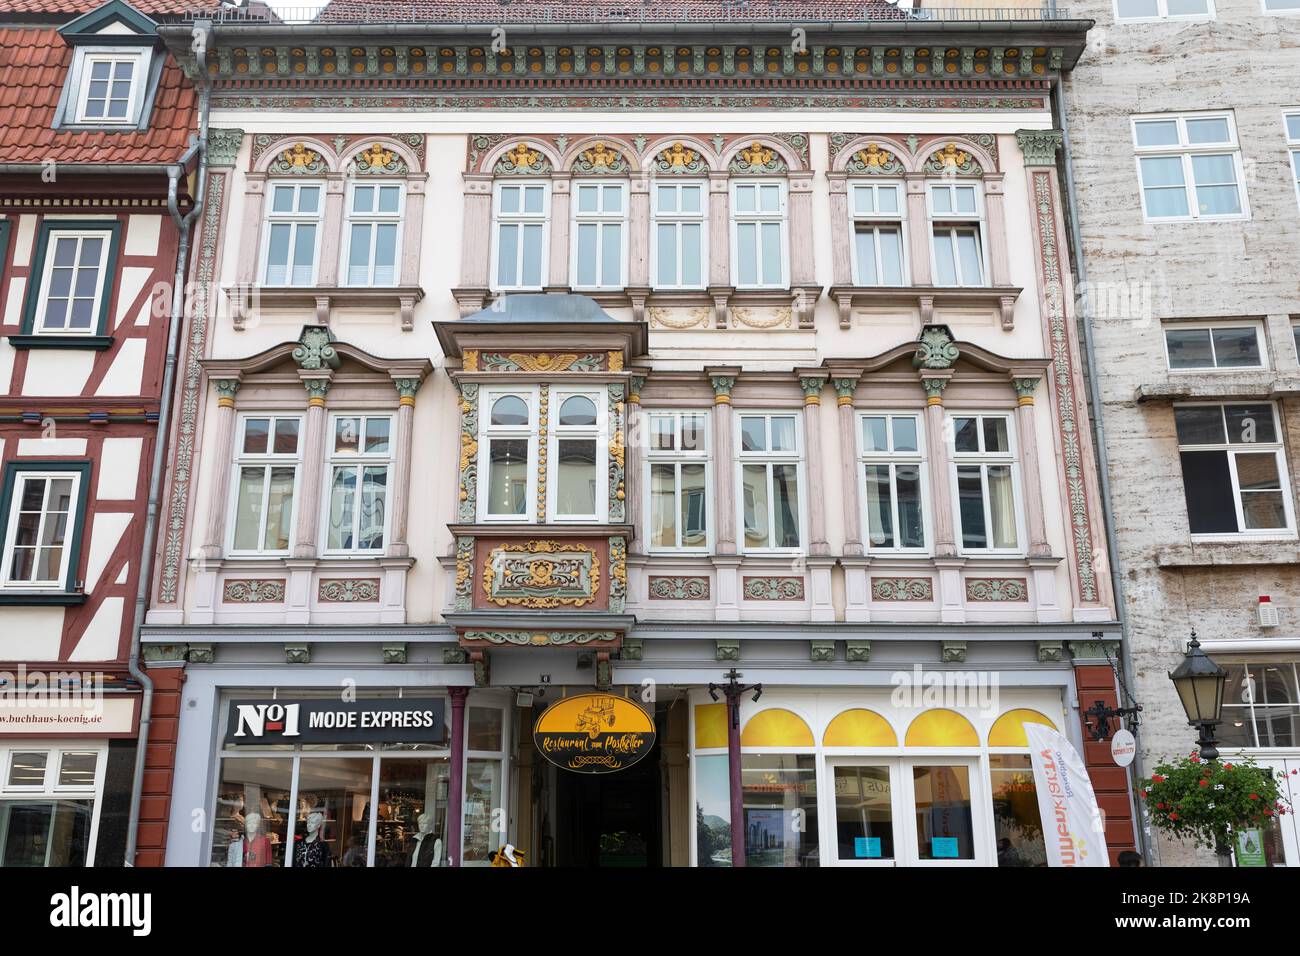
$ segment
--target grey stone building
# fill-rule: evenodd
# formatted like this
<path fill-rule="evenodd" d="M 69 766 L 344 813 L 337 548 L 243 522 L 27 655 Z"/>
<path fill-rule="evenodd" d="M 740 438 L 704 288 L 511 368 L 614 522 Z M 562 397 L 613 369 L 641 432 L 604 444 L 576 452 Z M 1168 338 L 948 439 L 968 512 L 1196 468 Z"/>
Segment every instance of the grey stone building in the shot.
<path fill-rule="evenodd" d="M 1297 572 L 1296 476 L 1300 446 L 1300 269 L 1300 86 L 1300 19 L 1296 0 L 1090 0 L 1073 5 L 1072 14 L 1096 20 L 1086 53 L 1063 87 L 1082 283 L 1095 349 L 1093 399 L 1101 404 L 1103 471 L 1107 475 L 1132 660 L 1131 691 L 1144 708 L 1139 757 L 1146 774 L 1161 760 L 1190 751 L 1195 741 L 1166 673 L 1177 664 L 1193 627 L 1208 652 L 1229 671 L 1221 736 L 1225 752 L 1247 752 L 1283 771 L 1300 769 L 1300 708 L 1296 677 L 1300 655 L 1300 576 Z M 1300 864 L 1295 817 L 1284 817 L 1270 839 L 1271 862 Z M 1213 857 L 1157 838 L 1154 849 L 1162 864 L 1208 863 Z"/>

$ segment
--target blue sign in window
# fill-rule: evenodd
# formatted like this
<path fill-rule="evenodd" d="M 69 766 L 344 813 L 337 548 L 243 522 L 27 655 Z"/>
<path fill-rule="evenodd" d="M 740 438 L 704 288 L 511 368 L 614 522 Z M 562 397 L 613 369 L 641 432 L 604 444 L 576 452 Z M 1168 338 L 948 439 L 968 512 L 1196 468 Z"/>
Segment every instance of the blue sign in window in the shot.
<path fill-rule="evenodd" d="M 957 858 L 959 854 L 958 845 L 958 839 L 955 837 L 933 837 L 931 840 L 933 858 Z"/>
<path fill-rule="evenodd" d="M 881 838 L 877 837 L 855 837 L 854 842 L 855 856 L 859 858 L 881 858 Z"/>

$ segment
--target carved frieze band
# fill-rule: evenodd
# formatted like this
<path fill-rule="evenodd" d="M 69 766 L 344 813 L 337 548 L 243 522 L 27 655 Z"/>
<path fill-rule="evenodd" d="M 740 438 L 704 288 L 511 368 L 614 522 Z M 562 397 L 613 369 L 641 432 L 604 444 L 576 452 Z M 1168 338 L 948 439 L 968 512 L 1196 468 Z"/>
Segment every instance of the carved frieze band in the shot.
<path fill-rule="evenodd" d="M 595 551 L 586 545 L 544 540 L 536 540 L 517 544 L 503 544 L 493 548 L 484 565 L 482 587 L 486 600 L 501 607 L 516 606 L 537 609 L 563 606 L 582 607 L 593 602 L 599 593 L 601 580 L 600 561 Z"/>
<path fill-rule="evenodd" d="M 648 595 L 650 600 L 703 601 L 710 599 L 710 579 L 705 576 L 661 576 L 651 575 L 648 580 Z"/>
<path fill-rule="evenodd" d="M 611 631 L 581 631 L 559 630 L 538 631 L 518 630 L 466 630 L 462 636 L 465 642 L 478 642 L 502 646 L 551 646 L 582 645 L 594 643 L 610 644 L 618 640 L 619 633 Z"/>
<path fill-rule="evenodd" d="M 366 603 L 379 601 L 380 591 L 380 580 L 376 578 L 363 578 L 359 579 L 322 579 L 318 582 L 317 599 L 319 603 Z"/>
<path fill-rule="evenodd" d="M 802 577 L 787 577 L 745 576 L 742 583 L 744 599 L 752 601 L 786 601 L 803 600 L 805 595 L 804 581 Z"/>
<path fill-rule="evenodd" d="M 908 577 L 878 578 L 872 577 L 871 582 L 872 599 L 876 601 L 885 601 L 902 602 L 917 601 L 928 602 L 934 599 L 932 578 L 924 577 Z"/>
<path fill-rule="evenodd" d="M 967 601 L 984 603 L 991 602 L 1024 602 L 1028 600 L 1027 578 L 966 578 L 965 583 L 965 593 Z"/>
<path fill-rule="evenodd" d="M 222 597 L 223 603 L 241 603 L 245 604 L 268 603 L 284 603 L 286 589 L 286 579 L 228 579 L 223 582 Z"/>

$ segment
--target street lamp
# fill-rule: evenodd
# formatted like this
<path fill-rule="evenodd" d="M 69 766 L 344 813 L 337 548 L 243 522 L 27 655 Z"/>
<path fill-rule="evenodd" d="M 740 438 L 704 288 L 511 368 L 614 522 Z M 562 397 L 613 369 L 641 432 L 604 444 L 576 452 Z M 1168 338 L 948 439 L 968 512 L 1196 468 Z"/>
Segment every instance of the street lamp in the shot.
<path fill-rule="evenodd" d="M 1203 760 L 1216 760 L 1219 756 L 1214 731 L 1220 722 L 1227 672 L 1203 652 L 1193 629 L 1183 661 L 1168 676 L 1175 686 L 1190 725 L 1198 728 L 1200 756 Z"/>

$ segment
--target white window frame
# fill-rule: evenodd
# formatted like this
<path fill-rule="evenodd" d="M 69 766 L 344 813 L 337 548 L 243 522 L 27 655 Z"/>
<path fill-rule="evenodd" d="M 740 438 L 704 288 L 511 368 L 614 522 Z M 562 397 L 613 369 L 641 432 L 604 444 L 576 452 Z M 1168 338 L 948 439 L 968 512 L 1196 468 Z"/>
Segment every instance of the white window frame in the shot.
<path fill-rule="evenodd" d="M 685 179 L 679 180 L 663 178 L 651 181 L 650 263 L 652 288 L 659 290 L 697 290 L 706 288 L 709 280 L 709 248 L 708 243 L 710 192 L 710 185 L 708 179 Z M 680 282 L 673 284 L 664 284 L 659 281 L 659 248 L 658 235 L 660 225 L 670 225 L 674 227 L 677 274 L 679 281 L 683 275 L 682 225 L 698 225 L 700 229 L 701 260 L 700 265 L 700 282 L 692 284 Z M 696 187 L 701 192 L 700 211 L 696 213 L 680 212 L 682 186 Z M 678 199 L 678 212 L 661 213 L 658 204 L 660 186 L 675 188 Z"/>
<path fill-rule="evenodd" d="M 152 51 L 142 48 L 97 48 L 87 47 L 75 67 L 77 80 L 73 108 L 74 124 L 80 126 L 132 127 L 139 124 L 144 93 L 147 87 Z M 91 72 L 95 63 L 110 63 L 110 85 L 117 63 L 126 61 L 133 63 L 131 85 L 125 117 L 93 117 L 87 115 L 91 82 Z M 105 109 L 110 100 L 105 98 Z"/>
<path fill-rule="evenodd" d="M 258 543 L 265 542 L 267 516 L 268 492 L 272 469 L 292 465 L 295 473 L 289 527 L 296 530 L 303 481 L 304 447 L 307 440 L 305 415 L 299 412 L 273 411 L 246 411 L 237 415 L 233 453 L 231 486 L 227 505 L 226 554 L 231 557 L 284 557 L 292 552 L 294 535 L 292 529 L 287 547 L 283 549 L 253 549 L 237 550 L 235 546 L 241 469 L 245 467 L 264 467 L 262 506 L 258 529 Z M 249 419 L 269 419 L 267 452 L 263 453 L 246 453 L 242 451 L 245 425 Z M 291 419 L 298 421 L 298 437 L 296 450 L 292 455 L 272 452 L 276 421 Z"/>
<path fill-rule="evenodd" d="M 706 554 L 711 552 L 714 540 L 713 513 L 714 508 L 711 417 L 708 409 L 643 409 L 642 413 L 646 438 L 646 459 L 643 471 L 644 488 L 643 501 L 644 530 L 643 535 L 647 550 L 652 553 Z M 680 467 L 684 464 L 704 464 L 704 506 L 705 540 L 703 545 L 690 546 L 681 544 L 684 529 L 680 520 L 682 491 Z M 672 547 L 656 546 L 652 541 L 653 488 L 651 476 L 653 465 L 671 465 L 674 469 L 675 533 L 676 544 Z M 654 446 L 655 429 L 653 423 L 654 419 L 671 419 L 673 423 L 674 445 L 680 445 L 682 419 L 687 416 L 700 418 L 703 423 L 702 433 L 704 448 L 693 451 L 683 451 L 679 446 L 671 450 L 660 449 Z"/>
<path fill-rule="evenodd" d="M 514 178 L 495 180 L 493 187 L 490 246 L 491 252 L 489 288 L 493 291 L 539 291 L 548 283 L 551 204 L 551 183 L 549 179 L 531 179 Z M 522 225 L 539 223 L 542 227 L 542 236 L 539 269 L 539 281 L 538 285 L 501 284 L 499 280 L 500 226 L 509 224 Z M 542 213 L 501 213 L 501 189 L 510 187 L 541 188 L 543 198 Z M 521 278 L 522 268 L 523 244 L 521 240 L 516 250 L 515 279 Z"/>
<path fill-rule="evenodd" d="M 0 591 L 63 591 L 66 589 L 74 538 L 81 530 L 78 526 L 82 493 L 82 472 L 71 470 L 49 470 L 35 467 L 31 469 L 15 470 L 8 515 L 4 516 L 6 527 L 3 556 L 0 562 Z M 15 554 L 15 540 L 23 486 L 27 480 L 39 480 L 71 479 L 73 483 L 60 559 L 58 574 L 53 580 L 29 581 L 9 581 Z M 42 502 L 41 520 L 37 532 L 37 542 L 41 539 L 48 513 L 45 509 L 49 491 L 48 486 Z"/>
<path fill-rule="evenodd" d="M 932 262 L 933 279 L 937 279 L 937 257 L 935 253 L 939 239 L 935 230 L 946 230 L 945 240 L 951 245 L 954 264 L 958 279 L 957 288 L 981 288 L 990 286 L 990 274 L 988 232 L 986 225 L 986 207 L 982 183 L 974 178 L 948 181 L 930 181 L 926 183 L 927 222 L 929 249 Z M 975 230 L 979 253 L 981 275 L 978 282 L 968 282 L 962 272 L 959 248 L 953 236 L 954 231 L 971 228 Z M 936 213 L 933 199 L 936 189 L 952 190 L 955 210 L 956 187 L 973 187 L 975 199 L 975 213 Z"/>
<path fill-rule="evenodd" d="M 608 291 L 624 289 L 627 283 L 629 236 L 629 189 L 627 180 L 611 179 L 583 179 L 572 181 L 570 185 L 571 220 L 570 225 L 570 286 L 575 289 Z M 595 272 L 598 280 L 596 284 L 579 284 L 579 228 L 584 225 L 596 227 L 597 233 Z M 611 225 L 619 228 L 619 258 L 617 283 L 612 286 L 599 281 L 605 270 L 603 233 Z M 599 211 L 594 212 L 580 211 L 579 192 L 584 187 L 597 187 Z M 620 191 L 620 212 L 604 212 L 605 190 L 612 187 Z"/>
<path fill-rule="evenodd" d="M 265 211 L 262 240 L 259 260 L 261 284 L 272 288 L 303 288 L 315 285 L 318 281 L 324 226 L 324 212 L 327 199 L 326 181 L 314 179 L 297 180 L 271 180 L 265 186 Z M 285 282 L 272 284 L 269 280 L 269 257 L 272 227 L 278 224 L 287 224 L 291 226 Z M 310 280 L 304 283 L 293 283 L 293 253 L 295 249 L 298 230 L 302 225 L 313 225 L 315 229 L 312 257 L 312 268 Z M 276 189 L 282 187 L 295 187 L 294 208 L 298 206 L 300 191 L 303 186 L 317 188 L 319 192 L 318 210 L 313 214 L 297 212 L 278 213 L 274 211 L 274 198 Z"/>
<path fill-rule="evenodd" d="M 1177 113 L 1138 114 L 1130 118 L 1131 138 L 1135 152 L 1135 165 L 1144 220 L 1151 223 L 1241 221 L 1251 218 L 1240 143 L 1232 110 Z M 1234 214 L 1200 214 L 1199 210 L 1192 157 L 1202 155 L 1225 155 L 1231 155 L 1241 212 Z M 1181 159 L 1184 189 L 1189 214 L 1182 216 L 1153 216 L 1148 212 L 1145 181 L 1142 170 L 1142 159 L 1175 158 Z M 1211 144 L 1189 144 L 1186 121 L 1199 119 L 1226 119 L 1230 137 L 1227 142 Z M 1148 121 L 1177 121 L 1179 143 L 1175 145 L 1138 146 L 1137 133 L 1139 124 Z"/>
<path fill-rule="evenodd" d="M 396 416 L 392 411 L 374 410 L 354 412 L 336 412 L 331 414 L 327 428 L 320 530 L 320 548 L 322 554 L 340 556 L 375 556 L 385 554 L 390 538 L 395 475 L 394 458 L 396 435 Z M 383 542 L 379 548 L 330 548 L 329 543 L 333 480 L 336 469 L 346 468 L 352 470 L 355 476 L 352 531 L 353 542 L 360 539 L 362 482 L 361 473 L 366 467 L 382 467 L 386 468 L 387 480 L 385 484 Z M 361 449 L 367 422 L 382 419 L 389 422 L 388 451 L 366 453 Z M 338 422 L 349 418 L 358 422 L 358 450 L 354 452 L 340 452 L 335 449 Z"/>
<path fill-rule="evenodd" d="M 0 801 L 29 802 L 42 797 L 49 801 L 73 799 L 89 799 L 92 803 L 86 852 L 85 867 L 94 866 L 100 818 L 104 794 L 108 749 L 103 741 L 59 740 L 18 741 L 0 746 Z M 94 753 L 96 757 L 95 780 L 90 786 L 59 785 L 58 779 L 63 757 L 67 753 Z M 10 786 L 8 782 L 14 754 L 33 753 L 46 753 L 45 775 L 43 785 Z M 4 851 L 4 833 L 0 831 L 0 859 Z"/>
<path fill-rule="evenodd" d="M 735 504 L 738 547 L 741 553 L 756 554 L 804 554 L 808 546 L 810 530 L 808 526 L 808 493 L 804 449 L 803 416 L 800 410 L 746 408 L 733 410 L 733 437 L 735 452 L 734 477 L 736 496 Z M 767 539 L 772 540 L 775 527 L 775 497 L 773 488 L 772 465 L 795 464 L 798 495 L 799 544 L 792 547 L 771 546 L 751 547 L 745 541 L 744 465 L 748 465 L 766 465 L 767 501 Z M 748 452 L 742 450 L 742 419 L 752 417 L 764 417 L 766 442 L 770 447 L 771 421 L 772 417 L 787 417 L 793 419 L 796 449 L 792 451 L 774 451 Z"/>
<path fill-rule="evenodd" d="M 1113 13 L 1115 21 L 1120 24 L 1162 22 L 1167 21 L 1208 21 L 1216 19 L 1217 13 L 1214 0 L 1205 0 L 1207 7 L 1207 13 L 1189 14 L 1169 14 L 1168 9 L 1168 0 L 1157 0 L 1157 13 L 1154 17 L 1144 16 L 1125 17 L 1121 15 L 1119 0 L 1113 0 Z"/>
<path fill-rule="evenodd" d="M 1290 158 L 1296 196 L 1298 205 L 1300 205 L 1300 109 L 1285 109 L 1283 113 L 1283 128 Z M 1296 128 L 1295 135 L 1291 133 L 1290 121 L 1294 121 Z"/>
<path fill-rule="evenodd" d="M 788 289 L 790 285 L 790 253 L 788 184 L 785 179 L 765 178 L 731 180 L 730 185 L 730 261 L 732 284 L 738 289 Z M 781 245 L 781 275 L 779 283 L 740 284 L 738 229 L 741 223 L 764 224 L 778 222 Z M 766 185 L 777 185 L 779 189 L 779 212 L 737 212 L 737 192 L 739 188 L 760 187 Z M 755 228 L 756 272 L 761 274 L 763 258 L 762 228 Z"/>
<path fill-rule="evenodd" d="M 1295 16 L 1300 15 L 1300 7 L 1289 9 L 1277 9 L 1279 10 L 1270 9 L 1268 5 L 1268 0 L 1261 0 L 1261 8 L 1264 15 L 1275 16 Z"/>
<path fill-rule="evenodd" d="M 859 262 L 856 238 L 859 225 L 871 226 L 877 235 L 875 246 L 876 272 L 878 279 L 882 274 L 882 258 L 880 253 L 879 232 L 881 227 L 897 226 L 900 244 L 900 282 L 896 284 L 874 283 L 890 287 L 905 287 L 911 285 L 908 246 L 907 199 L 905 182 L 894 180 L 859 179 L 849 179 L 847 186 L 847 203 L 849 215 L 849 247 L 853 285 L 865 286 Z M 856 209 L 856 190 L 869 188 L 877 197 L 882 187 L 892 188 L 897 194 L 898 214 L 884 213 L 859 213 Z M 878 210 L 879 204 L 873 195 L 873 203 Z"/>
<path fill-rule="evenodd" d="M 547 522 L 557 524 L 584 524 L 604 522 L 608 513 L 608 455 L 609 441 L 607 395 L 598 388 L 574 386 L 559 387 L 551 385 L 548 405 L 547 494 Z M 593 440 L 596 448 L 595 467 L 596 473 L 595 502 L 595 513 L 582 515 L 561 515 L 558 510 L 560 477 L 559 468 L 559 442 L 564 439 Z M 561 426 L 558 421 L 564 401 L 575 396 L 589 398 L 595 406 L 597 420 L 595 426 Z"/>
<path fill-rule="evenodd" d="M 478 483 L 477 506 L 479 523 L 537 523 L 536 503 L 538 476 L 539 427 L 538 423 L 539 387 L 526 385 L 512 388 L 504 386 L 480 389 L 480 400 L 478 447 Z M 492 438 L 511 439 L 525 438 L 528 443 L 528 457 L 526 499 L 526 511 L 522 514 L 491 514 L 488 510 L 489 495 L 487 489 L 491 471 L 490 449 Z M 518 396 L 528 406 L 529 422 L 524 426 L 495 426 L 491 424 L 491 411 L 495 400 L 509 395 Z"/>
<path fill-rule="evenodd" d="M 1178 439 L 1175 425 L 1175 439 L 1180 460 L 1180 477 L 1185 495 L 1186 477 L 1182 472 L 1181 456 L 1184 451 L 1224 451 L 1227 457 L 1235 510 L 1239 532 L 1211 532 L 1193 533 L 1188 530 L 1192 541 L 1290 540 L 1296 538 L 1296 522 L 1293 503 L 1294 492 L 1288 469 L 1283 423 L 1276 402 L 1264 400 L 1254 402 L 1232 401 L 1195 401 L 1174 403 L 1174 409 L 1194 407 L 1210 407 L 1224 409 L 1233 406 L 1267 406 L 1272 410 L 1275 441 L 1266 443 L 1232 443 L 1226 441 L 1227 435 L 1225 430 L 1225 444 L 1185 445 Z M 1253 454 L 1272 453 L 1276 460 L 1286 523 L 1286 528 L 1250 530 L 1245 527 L 1242 493 L 1237 470 L 1236 457 L 1240 453 Z"/>
<path fill-rule="evenodd" d="M 948 411 L 945 422 L 951 491 L 951 503 L 958 554 L 1023 556 L 1026 552 L 1025 499 L 1021 477 L 1016 415 L 1010 411 L 990 409 Z M 1013 548 L 967 548 L 964 543 L 958 470 L 959 466 L 980 466 L 986 541 L 992 542 L 992 517 L 987 470 L 989 466 L 1010 466 L 1017 545 Z M 955 447 L 956 428 L 955 421 L 959 418 L 978 418 L 977 433 L 981 449 L 984 444 L 983 419 L 1000 418 L 1006 421 L 1009 452 L 958 452 Z"/>
<path fill-rule="evenodd" d="M 405 208 L 406 192 L 405 183 L 390 180 L 377 179 L 358 182 L 354 180 L 349 183 L 345 202 L 344 233 L 341 244 L 341 256 L 338 269 L 341 279 L 340 286 L 390 288 L 400 285 L 402 269 L 402 243 L 405 221 Z M 399 190 L 398 211 L 394 213 L 375 212 L 359 213 L 354 212 L 355 190 L 359 187 L 374 187 L 377 191 L 383 188 L 395 188 Z M 391 283 L 379 283 L 375 281 L 375 248 L 379 225 L 395 225 L 396 237 L 394 250 L 393 279 Z M 350 258 L 354 225 L 369 225 L 371 229 L 367 271 L 367 281 L 355 283 L 351 281 Z"/>
<path fill-rule="evenodd" d="M 1267 369 L 1268 363 L 1266 343 L 1261 322 L 1250 320 L 1239 320 L 1164 323 L 1161 328 L 1165 349 L 1167 369 L 1173 374 L 1200 374 L 1218 372 L 1240 372 Z M 1232 329 L 1242 329 L 1249 328 L 1254 330 L 1261 363 L 1254 366 L 1219 366 L 1213 342 L 1213 330 Z M 1195 330 L 1211 330 L 1211 350 L 1215 357 L 1215 364 L 1208 366 L 1192 368 L 1173 368 L 1168 346 L 1168 333 L 1179 331 L 1193 331 Z"/>
<path fill-rule="evenodd" d="M 861 536 L 868 553 L 927 555 L 931 552 L 933 536 L 925 426 L 923 411 L 882 411 L 860 410 L 855 417 L 857 464 L 856 469 L 860 503 Z M 892 517 L 896 540 L 898 540 L 899 518 L 896 466 L 917 465 L 919 472 L 923 534 L 923 544 L 918 548 L 873 545 L 870 540 L 870 519 L 867 501 L 865 469 L 866 465 L 889 465 L 892 502 Z M 886 418 L 886 433 L 891 447 L 890 451 L 870 451 L 865 448 L 863 426 L 866 418 Z M 917 452 L 893 451 L 893 419 L 912 418 L 916 424 Z"/>
<path fill-rule="evenodd" d="M 56 337 L 61 336 L 82 337 L 101 335 L 101 316 L 104 310 L 104 298 L 111 286 L 106 280 L 109 266 L 109 255 L 114 237 L 110 229 L 66 229 L 54 228 L 49 231 L 40 280 L 41 284 L 32 326 L 33 334 Z M 50 283 L 55 261 L 55 249 L 60 239 L 77 239 L 77 261 L 79 262 L 82 243 L 86 238 L 97 238 L 101 240 L 101 253 L 97 267 L 97 279 L 90 327 L 85 329 L 61 328 L 46 328 L 45 323 L 51 289 Z M 74 267 L 73 283 L 70 287 L 68 300 L 69 306 L 64 319 L 70 320 L 77 268 Z"/>

